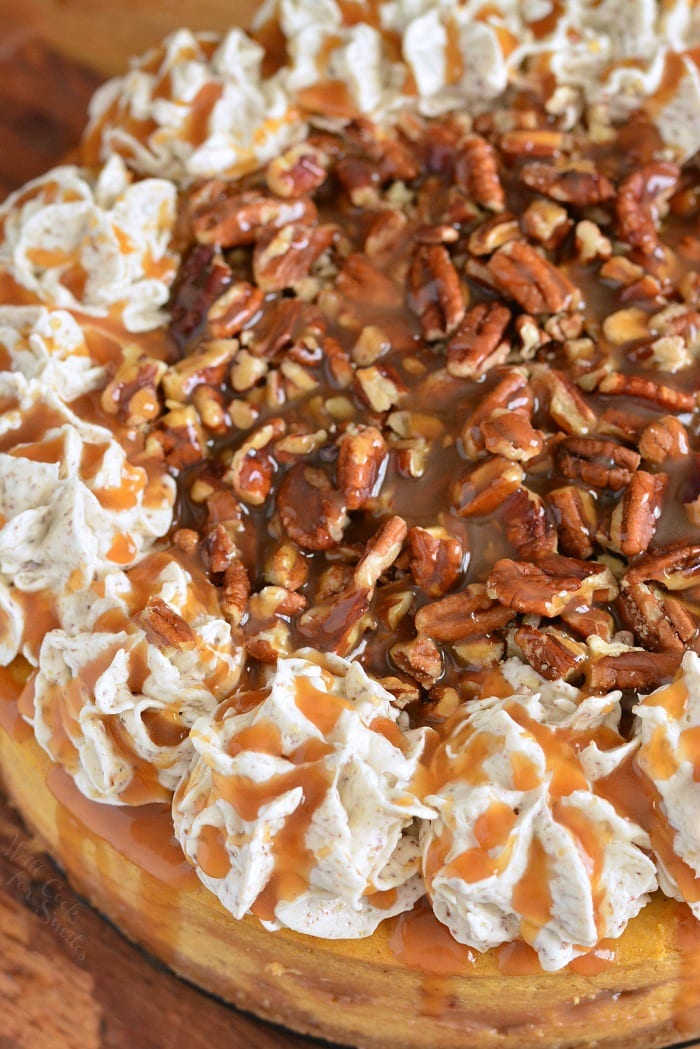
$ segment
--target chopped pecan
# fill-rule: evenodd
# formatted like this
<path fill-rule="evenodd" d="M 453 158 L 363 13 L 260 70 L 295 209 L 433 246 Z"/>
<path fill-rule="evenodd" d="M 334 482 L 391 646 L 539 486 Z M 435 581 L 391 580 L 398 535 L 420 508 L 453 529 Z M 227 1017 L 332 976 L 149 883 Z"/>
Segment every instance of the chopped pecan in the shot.
<path fill-rule="evenodd" d="M 134 356 L 126 350 L 122 361 L 101 394 L 100 403 L 103 410 L 109 414 L 117 416 L 120 421 L 131 426 L 137 426 L 154 420 L 160 414 L 161 406 L 158 389 L 167 369 L 166 363 L 140 354 Z"/>
<path fill-rule="evenodd" d="M 579 299 L 578 291 L 565 274 L 553 265 L 526 242 L 517 240 L 510 242 L 499 249 L 487 263 L 487 268 L 501 290 L 516 300 L 525 311 L 532 314 L 555 313 L 574 307 Z"/>
<path fill-rule="evenodd" d="M 280 436 L 285 431 L 285 424 L 278 418 L 270 421 L 251 433 L 233 454 L 229 465 L 224 475 L 225 483 L 230 484 L 239 499 L 251 506 L 261 506 L 265 501 L 270 491 L 275 467 L 271 457 L 265 450 L 275 438 Z"/>
<path fill-rule="evenodd" d="M 504 363 L 509 352 L 510 344 L 504 334 L 511 317 L 511 311 L 501 304 L 484 302 L 476 305 L 466 312 L 463 319 L 447 344 L 447 370 L 453 376 L 460 378 L 478 378 L 496 365 Z"/>
<path fill-rule="evenodd" d="M 521 221 L 522 228 L 525 235 L 550 249 L 556 248 L 566 237 L 573 224 L 565 209 L 551 201 L 543 200 L 536 200 L 531 203 L 522 216 Z"/>
<path fill-rule="evenodd" d="M 153 431 L 152 437 L 158 442 L 167 463 L 173 468 L 178 470 L 203 460 L 206 452 L 206 439 L 202 429 L 201 422 L 194 406 L 186 405 L 169 411 L 159 419 L 158 429 Z"/>
<path fill-rule="evenodd" d="M 659 210 L 673 193 L 679 180 L 680 170 L 676 164 L 665 161 L 658 161 L 644 166 L 630 174 L 619 186 L 616 201 L 616 210 L 620 234 L 631 246 L 645 254 L 653 254 L 659 245 L 659 240 L 656 226 Z"/>
<path fill-rule="evenodd" d="M 439 649 L 431 639 L 423 637 L 418 637 L 410 641 L 399 643 L 392 646 L 390 650 L 390 656 L 396 667 L 418 682 L 423 688 L 431 688 L 443 674 L 443 667 L 442 656 Z"/>
<path fill-rule="evenodd" d="M 617 606 L 621 618 L 626 627 L 631 630 L 645 647 L 659 651 L 684 651 L 697 633 L 698 622 L 694 616 L 678 599 L 662 593 L 659 588 L 644 582 L 631 580 L 628 575 L 623 578 Z"/>
<path fill-rule="evenodd" d="M 487 140 L 476 134 L 471 134 L 462 139 L 454 164 L 454 176 L 456 185 L 478 204 L 494 212 L 501 212 L 505 206 L 505 196 L 499 175 L 497 153 Z"/>
<path fill-rule="evenodd" d="M 461 542 L 441 528 L 428 529 L 416 526 L 408 530 L 408 542 L 411 555 L 409 565 L 415 583 L 431 598 L 436 598 L 445 594 L 453 585 L 461 573 L 464 555 L 464 551 Z"/>
<path fill-rule="evenodd" d="M 389 261 L 397 256 L 400 248 L 406 240 L 408 235 L 408 220 L 402 211 L 394 209 L 387 209 L 379 212 L 372 218 L 364 243 L 364 253 L 374 264 L 379 265 Z"/>
<path fill-rule="evenodd" d="M 611 372 L 603 378 L 598 387 L 601 393 L 613 395 L 621 395 L 649 402 L 663 410 L 677 412 L 692 412 L 696 406 L 696 395 L 679 390 L 660 383 L 655 380 L 638 375 L 615 372 Z"/>
<path fill-rule="evenodd" d="M 263 304 L 264 296 L 262 291 L 247 281 L 237 281 L 231 285 L 210 306 L 207 317 L 209 331 L 217 339 L 236 335 L 256 316 Z"/>
<path fill-rule="evenodd" d="M 358 368 L 354 375 L 357 392 L 375 412 L 380 413 L 387 411 L 399 403 L 403 391 L 386 371 L 376 366 L 371 366 L 366 368 Z"/>
<path fill-rule="evenodd" d="M 559 168 L 549 164 L 538 162 L 533 162 L 523 166 L 520 172 L 520 179 L 528 187 L 559 202 L 581 207 L 598 204 L 612 198 L 615 192 L 614 187 L 610 180 L 590 166 L 582 169 L 574 167 Z"/>
<path fill-rule="evenodd" d="M 419 634 L 444 642 L 454 642 L 464 639 L 486 635 L 505 626 L 515 615 L 514 611 L 498 603 L 487 594 L 485 585 L 472 584 L 463 591 L 443 598 L 425 605 L 416 613 L 415 626 Z"/>
<path fill-rule="evenodd" d="M 499 456 L 494 456 L 471 468 L 454 482 L 450 490 L 452 502 L 458 514 L 463 517 L 474 517 L 488 514 L 504 503 L 516 491 L 523 479 L 525 473 L 519 464 Z"/>
<path fill-rule="evenodd" d="M 470 669 L 482 670 L 493 667 L 504 659 L 505 651 L 505 643 L 503 638 L 495 634 L 488 634 L 481 636 L 461 640 L 451 645 L 451 653 L 461 665 Z"/>
<path fill-rule="evenodd" d="M 328 159 L 322 151 L 307 141 L 288 148 L 270 162 L 266 171 L 266 179 L 268 186 L 273 193 L 282 198 L 298 197 L 318 189 L 324 182 L 327 175 Z"/>
<path fill-rule="evenodd" d="M 463 318 L 465 310 L 465 297 L 455 268 L 446 249 L 441 245 L 418 245 L 413 251 L 408 278 L 409 294 L 408 299 L 410 307 L 419 319 L 424 338 L 428 341 L 435 341 L 451 334 Z"/>
<path fill-rule="evenodd" d="M 597 518 L 596 505 L 591 493 L 573 486 L 565 486 L 549 492 L 547 498 L 555 513 L 558 537 L 562 552 L 569 556 L 584 560 L 592 556 L 593 550 L 593 542 L 597 529 Z"/>
<path fill-rule="evenodd" d="M 196 240 L 201 244 L 214 245 L 225 248 L 254 244 L 263 232 L 282 228 L 291 223 L 313 223 L 317 217 L 316 206 L 307 198 L 283 200 L 252 190 L 238 194 L 223 196 L 209 206 L 198 211 L 193 219 L 193 227 Z"/>
<path fill-rule="evenodd" d="M 638 469 L 632 476 L 629 484 L 618 503 L 612 511 L 606 535 L 599 535 L 599 540 L 603 545 L 630 558 L 646 551 L 655 532 L 658 519 L 661 513 L 663 498 L 668 479 L 666 474 L 652 474 Z"/>
<path fill-rule="evenodd" d="M 597 260 L 609 260 L 612 253 L 612 244 L 609 238 L 604 236 L 598 225 L 590 220 L 585 219 L 576 224 L 575 239 L 578 256 L 582 263 L 587 263 Z"/>
<path fill-rule="evenodd" d="M 237 348 L 235 340 L 217 339 L 203 344 L 200 349 L 184 358 L 168 369 L 162 380 L 163 389 L 169 401 L 184 404 L 197 386 L 201 384 L 219 384 L 223 379 L 229 366 L 235 355 Z"/>
<path fill-rule="evenodd" d="M 210 572 L 216 574 L 225 572 L 237 555 L 236 545 L 228 531 L 222 523 L 218 523 L 206 536 L 203 544 L 205 557 Z"/>
<path fill-rule="evenodd" d="M 229 431 L 231 421 L 227 413 L 223 395 L 220 390 L 208 384 L 199 384 L 192 393 L 192 402 L 205 429 L 218 434 L 223 434 Z"/>
<path fill-rule="evenodd" d="M 637 691 L 649 690 L 671 678 L 677 672 L 683 653 L 673 651 L 663 652 L 650 652 L 633 649 L 618 654 L 604 655 L 597 659 L 588 660 L 586 679 L 588 688 L 596 691 L 607 692 L 616 689 L 629 689 Z"/>
<path fill-rule="evenodd" d="M 414 601 L 414 594 L 412 590 L 407 588 L 403 582 L 385 584 L 379 587 L 376 593 L 374 601 L 374 610 L 380 622 L 389 630 L 396 633 L 400 623 L 409 614 Z"/>
<path fill-rule="evenodd" d="M 291 467 L 282 481 L 277 494 L 277 506 L 282 524 L 289 537 L 303 549 L 313 551 L 329 549 L 339 544 L 348 521 L 345 504 L 341 493 L 334 489 L 325 471 L 298 463 Z"/>
<path fill-rule="evenodd" d="M 638 307 L 629 307 L 614 312 L 605 318 L 603 324 L 603 333 L 608 341 L 617 346 L 638 340 L 645 339 L 649 334 L 649 322 L 650 318 L 648 312 Z"/>
<path fill-rule="evenodd" d="M 305 584 L 308 578 L 309 570 L 308 561 L 294 543 L 287 541 L 281 541 L 273 550 L 265 563 L 264 572 L 264 578 L 267 583 L 295 591 Z"/>
<path fill-rule="evenodd" d="M 618 595 L 618 586 L 609 568 L 602 564 L 592 561 L 585 562 L 554 553 L 536 562 L 515 562 L 509 559 L 501 559 L 494 566 L 488 578 L 487 593 L 505 606 L 519 612 L 536 614 L 552 618 L 558 615 L 575 598 L 589 605 L 596 596 L 608 601 Z"/>
<path fill-rule="evenodd" d="M 572 639 L 562 632 L 549 628 L 542 630 L 526 625 L 516 630 L 514 637 L 515 643 L 521 650 L 526 661 L 540 674 L 548 680 L 564 680 L 570 682 L 582 678 L 588 654 L 585 645 Z"/>
<path fill-rule="evenodd" d="M 377 531 L 371 538 L 367 544 L 364 552 L 355 569 L 354 580 L 358 589 L 372 590 L 384 572 L 393 565 L 400 553 L 409 528 L 401 516 L 395 515 L 382 523 Z"/>
<path fill-rule="evenodd" d="M 338 231 L 333 225 L 313 226 L 300 223 L 290 223 L 279 229 L 274 228 L 266 230 L 259 236 L 253 255 L 253 269 L 256 282 L 263 292 L 277 291 L 292 287 L 307 275 L 312 265 L 333 242 Z"/>
<path fill-rule="evenodd" d="M 380 430 L 375 427 L 358 425 L 350 425 L 338 441 L 339 451 L 337 467 L 337 478 L 338 486 L 345 500 L 348 510 L 356 510 L 362 508 L 373 493 L 380 476 L 386 456 L 386 445 Z"/>
<path fill-rule="evenodd" d="M 495 411 L 480 424 L 485 448 L 490 453 L 501 456 L 511 461 L 528 462 L 542 453 L 545 443 L 544 434 L 533 427 L 528 416 L 525 412 L 501 409 Z"/>
<path fill-rule="evenodd" d="M 535 560 L 557 552 L 558 539 L 555 525 L 541 497 L 524 486 L 514 493 L 509 502 L 505 523 L 505 533 L 508 540 L 524 560 Z"/>
<path fill-rule="evenodd" d="M 611 614 L 602 609 L 595 607 L 580 606 L 576 600 L 560 612 L 560 617 L 563 623 L 574 633 L 585 640 L 591 637 L 597 637 L 606 642 L 611 641 L 615 631 L 615 622 Z"/>
<path fill-rule="evenodd" d="M 690 450 L 689 437 L 686 429 L 680 421 L 674 416 L 664 416 L 648 422 L 641 434 L 638 447 L 643 460 L 659 466 L 669 460 L 680 458 L 689 454 Z"/>
<path fill-rule="evenodd" d="M 630 482 L 632 475 L 639 465 L 640 457 L 638 453 L 612 440 L 594 437 L 567 437 L 558 444 L 555 453 L 555 458 L 558 468 L 565 477 L 580 480 L 585 484 L 597 488 L 610 488 L 616 491 L 622 489 Z"/>
<path fill-rule="evenodd" d="M 192 628 L 177 612 L 160 597 L 152 596 L 148 600 L 144 608 L 138 617 L 138 621 L 152 640 L 167 648 L 173 648 L 183 651 L 191 650 L 195 644 L 196 638 Z"/>

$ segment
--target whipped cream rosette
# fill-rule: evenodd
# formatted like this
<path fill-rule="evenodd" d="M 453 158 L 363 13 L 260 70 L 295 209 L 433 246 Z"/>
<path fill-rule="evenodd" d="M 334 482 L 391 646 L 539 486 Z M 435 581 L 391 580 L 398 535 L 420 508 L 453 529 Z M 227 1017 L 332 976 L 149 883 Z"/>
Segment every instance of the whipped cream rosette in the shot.
<path fill-rule="evenodd" d="M 59 594 L 68 586 L 77 590 L 89 584 L 99 570 L 108 565 L 119 567 L 133 563 L 150 543 L 167 532 L 172 520 L 174 481 L 160 475 L 152 481 L 144 468 L 132 466 L 110 430 L 81 420 L 37 379 L 26 380 L 21 373 L 0 373 L 0 392 L 4 408 L 0 420 L 0 572 L 21 591 Z"/>
<path fill-rule="evenodd" d="M 700 657 L 694 652 L 687 652 L 675 680 L 645 697 L 634 708 L 641 745 L 634 760 L 639 773 L 638 789 L 643 792 L 653 852 L 657 866 L 660 885 L 666 894 L 688 903 L 696 917 L 700 918 Z"/>
<path fill-rule="evenodd" d="M 139 332 L 159 327 L 167 318 L 162 309 L 168 298 L 178 259 L 168 250 L 175 218 L 176 189 L 163 178 L 134 181 L 121 158 L 114 156 L 96 173 L 70 166 L 56 168 L 14 192 L 0 208 L 0 268 L 9 272 L 15 281 L 45 303 L 96 317 L 116 316 L 128 331 Z"/>
<path fill-rule="evenodd" d="M 47 632 L 40 650 L 38 671 L 32 681 L 33 711 L 31 719 L 38 743 L 71 774 L 80 790 L 93 800 L 117 804 L 134 804 L 167 799 L 189 766 L 193 754 L 188 731 L 197 718 L 210 713 L 237 684 L 243 653 L 228 624 L 221 618 L 213 587 L 195 570 L 189 571 L 167 554 L 152 554 L 129 573 L 108 573 L 88 590 L 63 598 L 58 609 L 62 627 Z"/>
<path fill-rule="evenodd" d="M 423 892 L 414 818 L 431 816 L 433 811 L 419 800 L 414 784 L 426 742 L 426 730 L 404 730 L 388 693 L 356 663 L 335 658 L 314 662 L 302 652 L 297 657 L 279 660 L 267 687 L 259 693 L 241 695 L 194 725 L 191 738 L 198 756 L 176 792 L 173 807 L 176 835 L 201 880 L 237 919 L 253 912 L 270 928 L 286 927 L 327 938 L 354 938 L 370 935 L 383 919 L 411 907 Z"/>
<path fill-rule="evenodd" d="M 232 29 L 222 38 L 210 33 L 174 32 L 161 47 L 148 52 L 125 77 L 113 79 L 97 91 L 90 105 L 91 120 L 86 133 L 85 154 L 90 164 L 114 154 L 121 154 L 137 171 L 179 180 L 215 174 L 232 177 L 263 165 L 304 132 L 304 126 L 286 94 L 274 80 L 263 80 L 261 70 L 264 49 L 240 29 Z"/>
<path fill-rule="evenodd" d="M 433 757 L 431 772 L 438 786 L 425 799 L 439 811 L 437 819 L 422 825 L 424 879 L 435 913 L 457 940 L 481 951 L 521 938 L 535 949 L 544 970 L 556 970 L 594 947 L 602 938 L 619 936 L 629 920 L 642 909 L 656 885 L 655 866 L 643 851 L 650 843 L 643 828 L 618 813 L 611 802 L 596 794 L 596 781 L 610 775 L 637 746 L 618 735 L 619 693 L 581 698 L 577 690 L 561 682 L 550 684 L 541 679 L 538 691 L 529 691 L 534 672 L 527 670 L 519 694 L 476 701 L 455 717 L 453 726 Z M 519 677 L 519 663 L 506 664 L 511 676 Z"/>

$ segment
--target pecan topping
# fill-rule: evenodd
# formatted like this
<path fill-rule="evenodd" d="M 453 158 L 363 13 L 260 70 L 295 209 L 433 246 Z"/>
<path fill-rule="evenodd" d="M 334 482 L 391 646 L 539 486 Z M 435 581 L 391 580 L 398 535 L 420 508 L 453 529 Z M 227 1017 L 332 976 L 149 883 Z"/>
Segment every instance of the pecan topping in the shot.
<path fill-rule="evenodd" d="M 400 553 L 409 528 L 403 519 L 397 515 L 384 522 L 370 540 L 362 557 L 356 567 L 354 574 L 354 580 L 358 589 L 371 590 L 386 570 L 393 565 Z"/>
<path fill-rule="evenodd" d="M 629 485 L 611 515 L 608 531 L 604 544 L 629 558 L 640 554 L 646 551 L 653 536 L 662 507 L 663 497 L 668 480 L 665 474 L 652 474 L 639 470 L 632 475 Z"/>
<path fill-rule="evenodd" d="M 562 679 L 569 682 L 582 678 L 587 658 L 587 651 L 584 645 L 574 641 L 566 635 L 549 628 L 542 630 L 529 626 L 523 626 L 515 632 L 514 639 L 517 646 L 521 649 L 526 660 L 545 678 L 552 681 Z"/>
<path fill-rule="evenodd" d="M 535 560 L 557 552 L 558 541 L 556 528 L 544 502 L 540 496 L 525 487 L 521 487 L 511 498 L 508 505 L 508 514 L 505 526 L 505 533 L 508 540 L 524 560 Z"/>
<path fill-rule="evenodd" d="M 214 337 L 221 338 L 229 337 L 237 334 L 254 318 L 261 308 L 264 300 L 264 296 L 262 290 L 247 281 L 238 281 L 230 286 L 221 296 L 214 301 L 208 312 L 208 324 L 209 330 Z"/>
<path fill-rule="evenodd" d="M 646 583 L 623 578 L 620 595 L 617 606 L 623 622 L 647 648 L 659 651 L 684 651 L 697 633 L 698 621 L 678 599 L 663 594 L 659 588 Z"/>
<path fill-rule="evenodd" d="M 682 656 L 681 652 L 650 652 L 638 650 L 631 650 L 619 654 L 602 656 L 598 659 L 589 661 L 586 675 L 588 687 L 596 691 L 608 692 L 614 689 L 630 689 L 645 691 L 655 687 L 661 682 L 672 677 L 678 669 Z"/>
<path fill-rule="evenodd" d="M 569 556 L 583 560 L 592 556 L 593 544 L 597 529 L 597 514 L 595 502 L 590 492 L 571 486 L 565 486 L 552 491 L 548 495 L 548 502 L 555 512 L 558 537 L 562 552 Z"/>
<path fill-rule="evenodd" d="M 150 597 L 145 607 L 138 617 L 140 623 L 150 637 L 163 646 L 180 650 L 189 650 L 194 646 L 196 638 L 192 627 L 173 609 L 159 597 Z"/>
<path fill-rule="evenodd" d="M 278 157 L 272 160 L 267 168 L 266 181 L 271 191 L 279 197 L 285 198 L 298 197 L 317 189 L 324 183 L 327 173 L 327 159 L 320 150 L 307 141 L 287 149 Z"/>
<path fill-rule="evenodd" d="M 496 365 L 504 362 L 510 349 L 510 343 L 504 339 L 504 334 L 511 317 L 511 311 L 499 303 L 479 303 L 467 311 L 463 319 L 447 344 L 447 369 L 450 374 L 459 378 L 477 378 Z"/>
<path fill-rule="evenodd" d="M 481 428 L 484 446 L 488 452 L 498 455 L 512 461 L 527 462 L 541 454 L 545 443 L 544 435 L 533 427 L 526 413 L 518 411 L 509 412 L 502 409 L 496 411 L 481 423 Z"/>
<path fill-rule="evenodd" d="M 533 314 L 556 313 L 573 307 L 578 299 L 578 292 L 567 276 L 554 266 L 531 246 L 523 241 L 512 241 L 499 249 L 487 263 L 487 268 L 501 290 L 516 300 L 525 311 Z"/>
<path fill-rule="evenodd" d="M 409 304 L 419 318 L 424 337 L 430 343 L 451 334 L 463 318 L 465 310 L 465 300 L 456 270 L 446 249 L 441 245 L 417 245 L 412 256 L 409 272 Z"/>
<path fill-rule="evenodd" d="M 439 649 L 431 639 L 422 637 L 418 637 L 411 641 L 394 645 L 390 650 L 392 660 L 398 669 L 404 672 L 415 680 L 425 688 L 431 688 L 442 675 L 443 671 L 442 657 Z"/>
<path fill-rule="evenodd" d="M 335 227 L 330 225 L 315 227 L 298 223 L 290 223 L 279 229 L 269 229 L 262 233 L 258 239 L 253 257 L 253 268 L 256 282 L 263 292 L 278 291 L 295 285 L 306 275 L 313 264 L 332 243 L 336 235 Z"/>
<path fill-rule="evenodd" d="M 599 391 L 606 394 L 623 395 L 649 402 L 663 411 L 689 412 L 694 410 L 697 403 L 695 395 L 678 390 L 660 383 L 652 379 L 637 375 L 629 375 L 616 372 L 612 372 L 603 378 L 599 386 Z"/>

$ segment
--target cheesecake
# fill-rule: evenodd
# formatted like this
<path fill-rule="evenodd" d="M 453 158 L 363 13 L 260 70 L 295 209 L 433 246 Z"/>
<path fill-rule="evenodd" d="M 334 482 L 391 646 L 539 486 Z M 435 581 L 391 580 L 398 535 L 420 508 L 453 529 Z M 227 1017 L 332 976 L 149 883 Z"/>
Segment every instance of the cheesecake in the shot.
<path fill-rule="evenodd" d="M 664 1046 L 700 1032 L 700 924 L 700 495 L 697 427 L 700 386 L 700 18 L 693 2 L 637 3 L 627 25 L 618 3 L 296 3 L 263 3 L 250 33 L 175 33 L 97 91 L 77 158 L 20 187 L 0 208 L 0 551 L 1 771 L 8 793 L 75 886 L 119 927 L 184 978 L 259 1016 L 345 1045 L 383 1049 L 533 1046 Z"/>

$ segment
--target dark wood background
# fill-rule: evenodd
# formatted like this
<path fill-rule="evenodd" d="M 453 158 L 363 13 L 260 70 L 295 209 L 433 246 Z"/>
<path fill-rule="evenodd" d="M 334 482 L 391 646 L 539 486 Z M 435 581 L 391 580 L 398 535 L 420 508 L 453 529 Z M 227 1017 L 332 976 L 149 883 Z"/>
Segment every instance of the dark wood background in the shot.
<path fill-rule="evenodd" d="M 316 1043 L 246 1017 L 179 980 L 147 957 L 77 897 L 0 793 L 0 1049 L 308 1049 Z M 95 73 L 49 48 L 35 32 L 22 25 L 3 24 L 0 40 L 0 195 L 63 159 L 77 141 L 84 123 L 87 100 L 100 79 Z"/>

